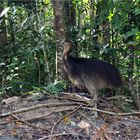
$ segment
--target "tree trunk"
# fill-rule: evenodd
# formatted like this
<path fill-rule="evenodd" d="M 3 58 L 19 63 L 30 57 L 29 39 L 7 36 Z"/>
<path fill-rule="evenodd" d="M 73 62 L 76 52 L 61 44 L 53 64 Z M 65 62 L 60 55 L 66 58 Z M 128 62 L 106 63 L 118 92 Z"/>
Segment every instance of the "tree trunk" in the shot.
<path fill-rule="evenodd" d="M 78 44 L 76 38 L 76 34 L 73 32 L 75 32 L 76 20 L 76 11 L 74 6 L 74 2 L 73 4 L 72 0 L 68 0 L 64 2 L 64 17 L 65 21 L 66 33 L 66 39 L 68 40 L 72 40 L 74 44 L 74 46 L 75 46 L 73 50 L 73 54 L 74 56 L 78 56 L 78 52 L 77 45 Z"/>
<path fill-rule="evenodd" d="M 135 42 L 134 35 L 130 36 L 126 39 L 126 41 L 128 48 L 128 53 L 129 51 L 128 56 L 128 85 L 129 91 L 133 99 L 133 101 L 138 109 L 140 110 L 140 104 L 139 95 L 137 93 L 136 88 L 136 84 L 134 80 L 135 68 L 135 62 L 136 64 L 135 59 L 136 61 L 135 51 L 136 47 Z M 130 13 L 128 15 L 128 20 L 129 26 L 124 27 L 126 28 L 126 31 L 130 31 L 133 27 L 134 22 L 133 19 L 133 14 L 131 10 Z"/>
<path fill-rule="evenodd" d="M 65 1 L 61 0 L 52 0 L 53 9 L 54 13 L 54 26 L 55 30 L 56 44 L 56 79 L 58 80 L 62 79 L 62 54 L 63 46 L 63 42 L 65 39 L 64 23 L 63 14 L 63 2 Z"/>
<path fill-rule="evenodd" d="M 0 46 L 4 46 L 6 44 L 7 40 L 6 33 L 5 21 L 4 19 L 0 25 Z M 3 5 L 3 1 L 1 1 L 0 4 L 0 14 L 3 10 L 3 6 L 1 5 Z M 1 18 L 0 16 L 0 20 L 5 17 L 3 15 Z"/>
<path fill-rule="evenodd" d="M 72 2 L 72 0 L 67 0 L 69 1 L 65 1 L 64 4 L 64 11 L 66 12 L 64 12 L 66 29 L 67 29 L 66 36 L 68 39 L 73 39 L 73 35 L 71 34 L 70 29 L 76 25 L 76 12 Z"/>
<path fill-rule="evenodd" d="M 134 45 L 132 44 L 128 44 L 129 50 L 129 55 L 128 70 L 128 86 L 130 93 L 137 108 L 140 110 L 140 102 L 139 97 L 136 93 L 134 86 L 133 74 L 134 72 Z"/>

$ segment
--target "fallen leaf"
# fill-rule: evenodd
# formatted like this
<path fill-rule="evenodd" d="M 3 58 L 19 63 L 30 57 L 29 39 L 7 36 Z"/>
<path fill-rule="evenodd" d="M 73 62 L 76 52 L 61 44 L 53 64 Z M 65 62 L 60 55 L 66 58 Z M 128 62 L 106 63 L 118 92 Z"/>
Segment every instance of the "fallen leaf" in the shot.
<path fill-rule="evenodd" d="M 67 116 L 65 116 L 63 120 L 66 124 L 67 123 L 69 122 L 69 117 Z"/>
<path fill-rule="evenodd" d="M 97 131 L 93 137 L 92 136 L 91 140 L 98 140 L 96 139 L 105 140 L 103 139 L 107 138 L 107 140 L 112 140 L 112 138 L 108 137 L 106 134 L 109 127 L 109 125 L 107 124 L 103 124 L 101 128 L 97 130 Z"/>
<path fill-rule="evenodd" d="M 89 130 L 90 126 L 91 128 L 90 124 L 83 120 L 77 125 L 77 126 L 82 129 L 84 129 L 87 135 L 89 135 L 90 131 Z"/>

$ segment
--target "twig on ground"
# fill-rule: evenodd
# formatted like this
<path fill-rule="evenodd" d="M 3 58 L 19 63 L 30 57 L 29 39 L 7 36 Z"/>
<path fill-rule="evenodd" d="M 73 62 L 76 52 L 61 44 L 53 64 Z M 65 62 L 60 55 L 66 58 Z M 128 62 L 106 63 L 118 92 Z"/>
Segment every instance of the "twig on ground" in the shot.
<path fill-rule="evenodd" d="M 55 128 L 64 118 L 69 116 L 76 112 L 81 106 L 82 105 L 79 106 L 74 110 L 71 112 L 70 112 L 58 120 L 53 126 L 51 130 L 51 137 Z M 53 137 L 48 138 L 51 140 Z"/>
<path fill-rule="evenodd" d="M 122 113 L 118 113 L 107 111 L 102 110 L 95 108 L 84 107 L 82 108 L 86 108 L 90 110 L 95 111 L 106 114 L 111 115 L 112 115 L 116 116 L 114 115 L 119 116 L 123 116 L 136 115 L 140 115 L 140 112 L 134 112 Z"/>
<path fill-rule="evenodd" d="M 92 103 L 91 102 L 91 99 L 81 96 L 76 93 L 72 93 L 62 92 L 60 93 L 64 96 L 62 97 L 61 97 L 49 94 L 50 93 L 47 93 L 48 95 L 54 98 L 61 99 L 69 100 L 73 101 L 82 102 L 88 104 Z"/>
<path fill-rule="evenodd" d="M 26 124 L 31 127 L 36 128 L 47 131 L 49 131 L 48 128 L 47 128 L 36 126 L 32 124 L 31 124 L 28 122 L 21 119 L 17 116 L 15 114 L 11 114 L 13 115 L 11 116 L 20 122 Z"/>
<path fill-rule="evenodd" d="M 83 102 L 87 104 L 90 104 L 92 100 L 86 97 L 79 95 L 75 93 L 70 93 L 70 94 L 65 92 L 61 92 L 63 95 L 65 99 L 73 100 L 74 101 Z"/>
<path fill-rule="evenodd" d="M 94 124 L 84 113 L 79 112 L 82 117 L 86 118 L 86 120 L 88 120 L 96 129 L 100 129 L 99 128 L 96 124 L 95 126 L 95 122 Z"/>
<path fill-rule="evenodd" d="M 89 136 L 84 135 L 80 134 L 70 133 L 60 133 L 56 134 L 45 136 L 43 138 L 37 139 L 40 140 L 45 140 L 49 138 L 50 137 L 54 137 L 52 138 L 56 137 L 63 136 L 71 135 L 75 137 L 77 136 L 78 138 L 78 136 L 86 138 L 89 138 Z"/>
<path fill-rule="evenodd" d="M 5 125 L 9 123 L 10 122 L 12 121 L 9 120 L 7 121 L 0 122 L 0 125 Z"/>
<path fill-rule="evenodd" d="M 112 100 L 118 100 L 123 99 L 123 100 L 128 98 L 126 96 L 118 95 L 119 96 L 114 96 L 106 98 L 106 100 L 109 100 L 107 101 Z"/>

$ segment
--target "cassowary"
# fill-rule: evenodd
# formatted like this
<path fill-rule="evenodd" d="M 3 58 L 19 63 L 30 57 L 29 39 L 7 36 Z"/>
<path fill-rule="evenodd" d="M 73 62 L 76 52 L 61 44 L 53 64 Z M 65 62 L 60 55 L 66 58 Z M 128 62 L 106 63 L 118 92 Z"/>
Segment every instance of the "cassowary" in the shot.
<path fill-rule="evenodd" d="M 64 70 L 66 74 L 67 74 L 70 81 L 75 85 L 81 88 L 86 88 L 93 97 L 94 103 L 95 103 L 95 107 L 97 107 L 97 91 L 98 89 L 107 88 L 117 88 L 121 87 L 122 83 L 122 78 L 118 69 L 114 66 L 106 62 L 99 60 L 87 58 L 80 58 L 72 57 L 70 54 L 70 50 L 73 46 L 73 43 L 70 41 L 65 41 L 65 43 L 63 53 L 63 58 Z M 97 116 L 97 111 L 95 114 L 96 118 Z"/>

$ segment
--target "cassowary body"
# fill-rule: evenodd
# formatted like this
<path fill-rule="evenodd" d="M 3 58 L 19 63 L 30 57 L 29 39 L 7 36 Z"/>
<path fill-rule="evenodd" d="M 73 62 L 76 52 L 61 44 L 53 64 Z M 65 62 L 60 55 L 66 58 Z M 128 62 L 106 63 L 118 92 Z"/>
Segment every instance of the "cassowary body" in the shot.
<path fill-rule="evenodd" d="M 73 84 L 81 88 L 86 88 L 90 93 L 93 96 L 94 100 L 97 100 L 97 89 L 108 88 L 117 88 L 121 87 L 122 83 L 122 79 L 119 71 L 116 67 L 106 62 L 100 60 L 85 58 L 77 58 L 70 56 L 70 50 L 72 46 L 72 43 L 70 42 L 65 42 L 64 50 L 63 53 L 63 57 L 64 69 L 68 76 L 68 77 Z"/>

